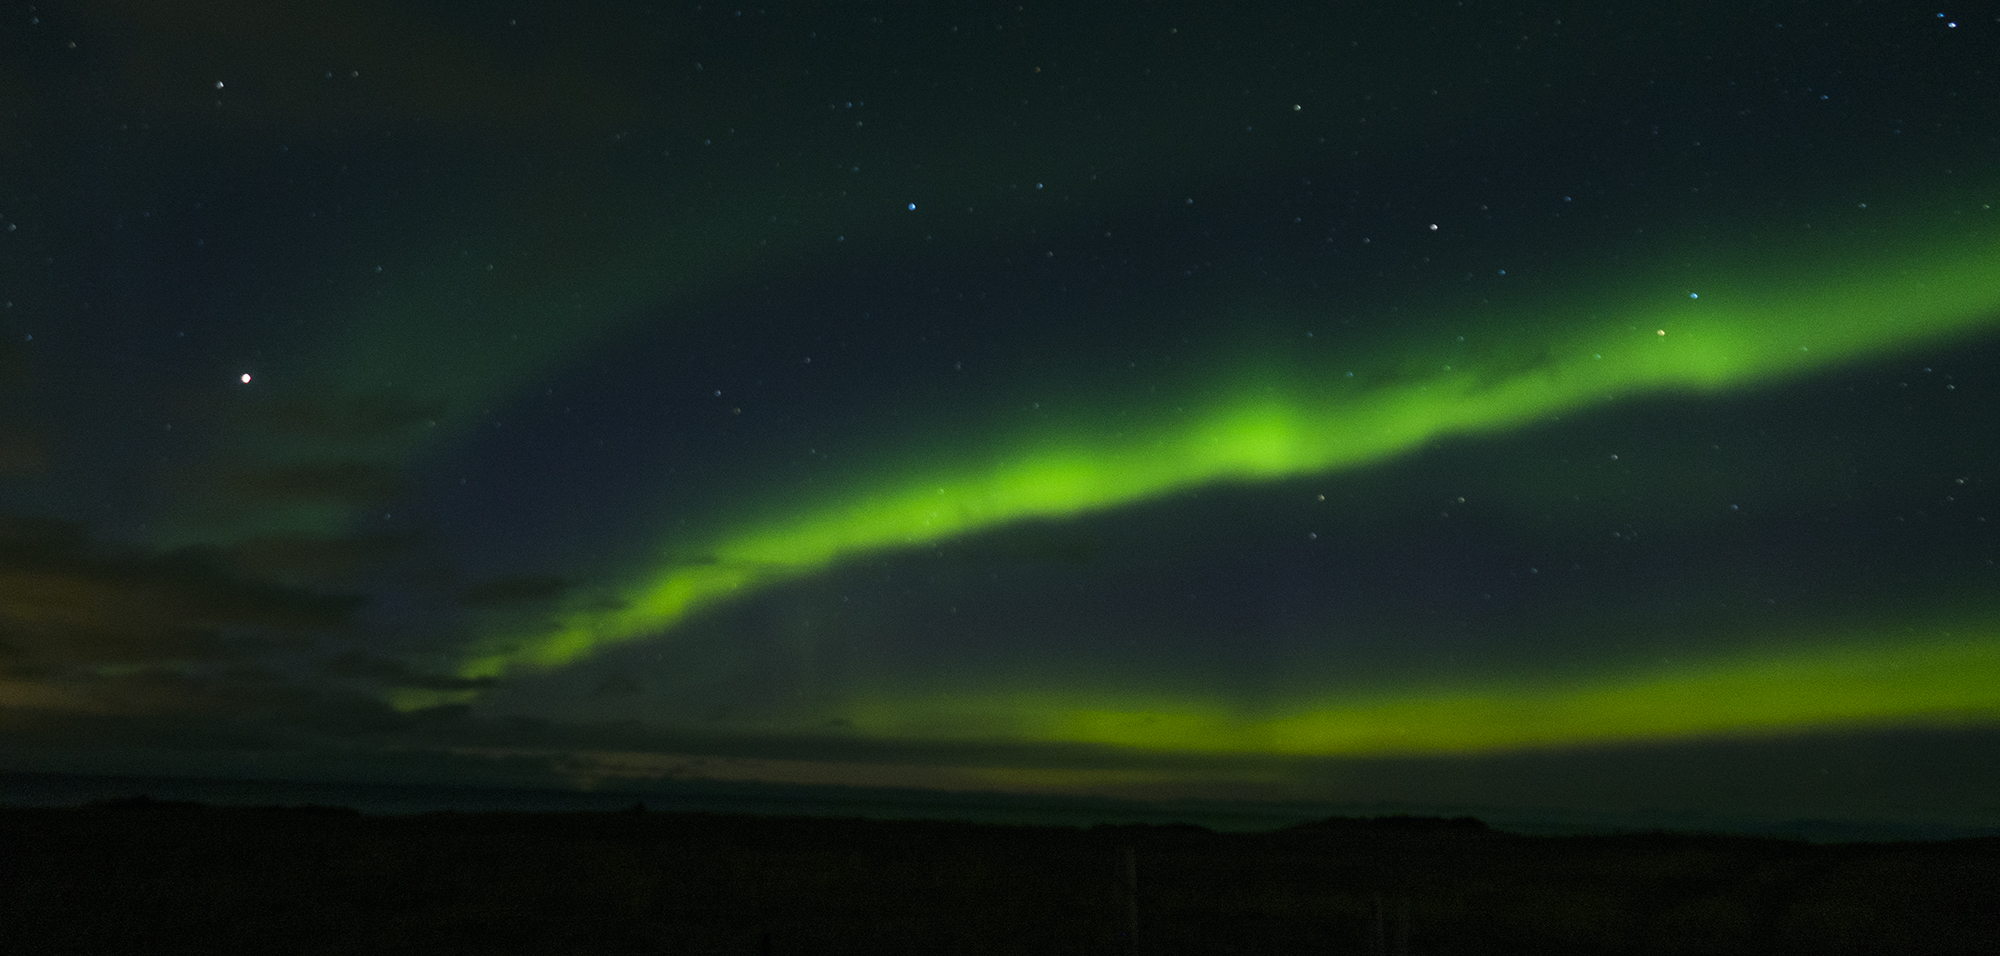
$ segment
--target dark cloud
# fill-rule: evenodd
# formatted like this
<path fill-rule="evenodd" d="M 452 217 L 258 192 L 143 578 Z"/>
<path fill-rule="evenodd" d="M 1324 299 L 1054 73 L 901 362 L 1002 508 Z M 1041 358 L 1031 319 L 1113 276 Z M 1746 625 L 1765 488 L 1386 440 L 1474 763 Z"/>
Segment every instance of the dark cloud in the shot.
<path fill-rule="evenodd" d="M 227 551 L 238 569 L 246 573 L 299 585 L 336 586 L 351 581 L 395 555 L 412 549 L 414 538 L 407 536 L 379 535 L 321 538 L 297 534 L 258 537 L 232 545 Z"/>
<path fill-rule="evenodd" d="M 493 607 L 546 602 L 560 599 L 572 589 L 573 583 L 567 579 L 555 576 L 519 576 L 495 579 L 466 588 L 459 596 L 460 603 L 469 607 Z"/>
<path fill-rule="evenodd" d="M 405 662 L 357 651 L 348 651 L 328 661 L 323 670 L 331 676 L 362 679 L 381 686 L 442 691 L 476 690 L 490 687 L 496 682 L 490 678 L 463 678 L 419 671 Z"/>
<path fill-rule="evenodd" d="M 193 549 L 162 553 L 123 551 L 95 544 L 74 524 L 0 516 L 0 666 L 13 673 L 43 674 L 106 667 L 130 667 L 224 660 L 247 654 L 251 646 L 304 632 L 348 627 L 362 600 L 350 595 L 326 595 L 285 587 L 242 575 L 214 552 Z"/>
<path fill-rule="evenodd" d="M 8 417 L 0 419 L 0 475 L 38 471 L 47 466 L 47 452 L 43 438 Z M 27 384 L 31 379 L 29 362 L 21 343 L 10 341 L 0 344 L 0 391 Z"/>
<path fill-rule="evenodd" d="M 394 460 L 393 449 L 408 445 L 411 430 L 427 428 L 444 406 L 395 394 L 357 394 L 338 399 L 292 399 L 245 396 L 242 403 L 218 399 L 215 394 L 181 394 L 176 411 L 190 423 L 190 432 L 202 428 L 240 436 L 213 455 L 177 460 L 164 469 L 180 506 L 175 519 L 207 531 L 211 540 L 231 540 L 257 574 L 269 573 L 304 584 L 335 584 L 346 580 L 357 568 L 404 549 L 408 542 L 379 534 L 359 535 L 326 534 L 326 516 L 336 510 L 377 510 L 394 501 L 407 487 L 406 476 Z"/>
<path fill-rule="evenodd" d="M 211 748 L 266 750 L 302 745 L 324 750 L 344 735 L 366 736 L 389 732 L 412 723 L 366 693 L 336 687 L 310 686 L 266 668 L 239 665 L 199 670 L 153 669 L 111 674 L 72 674 L 35 682 L 44 699 L 39 706 L 0 707 L 0 728 L 33 737 L 28 744 L 185 749 Z"/>
<path fill-rule="evenodd" d="M 317 442 L 344 443 L 373 443 L 393 439 L 412 429 L 429 426 L 449 413 L 449 403 L 442 398 L 432 397 L 425 398 L 389 392 L 372 392 L 333 398 L 319 396 L 285 398 L 255 412 L 254 424 L 277 436 Z"/>
<path fill-rule="evenodd" d="M 392 499 L 402 483 L 393 469 L 375 462 L 349 460 L 275 464 L 245 464 L 226 466 L 211 474 L 211 489 L 219 496 L 236 503 L 276 505 L 323 502 L 355 507 L 367 507 Z"/>
<path fill-rule="evenodd" d="M 645 690 L 639 683 L 627 675 L 615 673 L 599 684 L 591 695 L 597 697 L 628 697 L 642 694 Z"/>
<path fill-rule="evenodd" d="M 48 460 L 45 445 L 33 434 L 5 424 L 0 424 L 0 474 L 35 472 L 46 467 Z"/>

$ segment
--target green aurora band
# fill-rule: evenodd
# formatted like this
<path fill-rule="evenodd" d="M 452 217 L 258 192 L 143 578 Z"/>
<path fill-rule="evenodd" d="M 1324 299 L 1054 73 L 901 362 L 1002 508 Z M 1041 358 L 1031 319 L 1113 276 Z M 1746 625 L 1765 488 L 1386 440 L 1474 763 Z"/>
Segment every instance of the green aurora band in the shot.
<path fill-rule="evenodd" d="M 1969 639 L 1956 629 L 1932 641 L 1882 647 L 1862 636 L 1813 651 L 1740 656 L 1593 679 L 1497 682 L 1471 687 L 1419 687 L 1303 703 L 1256 712 L 1218 700 L 1073 695 L 1030 691 L 996 694 L 961 690 L 929 699 L 899 696 L 850 704 L 854 731 L 877 738 L 978 743 L 1019 740 L 1196 753 L 1298 756 L 1379 756 L 1480 753 L 1531 748 L 1713 737 L 1748 737 L 1813 727 L 1899 725 L 1954 726 L 2000 719 L 2000 630 L 1988 624 Z"/>
<path fill-rule="evenodd" d="M 1622 296 L 1542 303 L 1535 316 L 1589 316 L 1558 323 L 1479 319 L 1486 333 L 1506 346 L 1487 355 L 1535 356 L 1532 362 L 1494 358 L 1445 365 L 1415 347 L 1398 368 L 1434 368 L 1369 386 L 1330 369 L 1323 383 L 1247 374 L 1219 393 L 1241 396 L 1144 427 L 1044 434 L 982 464 L 918 468 L 713 536 L 697 561 L 668 562 L 640 578 L 618 609 L 571 612 L 549 631 L 484 642 L 457 666 L 459 677 L 477 679 L 560 668 L 616 644 L 662 635 L 695 613 L 868 553 L 932 544 L 1023 520 L 1060 518 L 1119 507 L 1206 484 L 1270 480 L 1366 467 L 1449 435 L 1495 433 L 1634 397 L 1673 392 L 1709 393 L 1759 384 L 1990 329 L 2000 319 L 2000 244 L 1980 230 L 1945 241 L 1884 243 L 1895 255 L 1781 258 L 1769 252 L 1696 276 L 1685 266 Z M 1303 755 L 1473 751 L 1847 724 L 2000 717 L 2000 656 L 1989 639 L 1891 650 L 1839 649 L 1684 665 L 1673 673 L 1611 675 L 1559 687 L 1414 690 L 1390 699 L 1309 702 L 1278 715 L 1249 716 L 1209 701 L 1135 700 L 1124 706 L 1044 694 L 955 695 L 947 702 L 858 706 L 855 729 L 908 739 L 960 739 L 953 726 L 989 740 L 1000 736 L 1129 747 Z M 406 710 L 474 700 L 478 693 L 403 690 L 391 700 Z"/>

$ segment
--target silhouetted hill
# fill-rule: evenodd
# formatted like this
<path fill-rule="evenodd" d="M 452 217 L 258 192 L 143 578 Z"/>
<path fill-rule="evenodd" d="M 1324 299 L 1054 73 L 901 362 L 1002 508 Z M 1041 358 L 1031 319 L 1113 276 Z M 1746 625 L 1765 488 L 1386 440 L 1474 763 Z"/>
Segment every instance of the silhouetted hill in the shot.
<path fill-rule="evenodd" d="M 229 812 L 282 813 L 306 816 L 360 816 L 359 811 L 352 807 L 309 804 L 218 808 L 196 801 L 170 800 L 157 800 L 145 794 L 89 802 L 84 805 L 84 809 L 129 811 L 174 812 L 202 812 L 225 809 Z"/>
<path fill-rule="evenodd" d="M 1484 822 L 1476 818 L 1467 816 L 1449 818 L 1398 814 L 1373 817 L 1347 817 L 1337 816 L 1299 824 L 1285 828 L 1285 832 L 1346 831 L 1361 830 L 1379 832 L 1466 834 L 1490 832 L 1491 828 Z"/>
<path fill-rule="evenodd" d="M 79 808 L 0 810 L 0 952 L 17 953 L 723 954 L 970 954 L 1125 953 L 1128 876 L 1136 883 L 1140 952 L 1157 956 L 1396 952 L 1453 954 L 1744 953 L 1772 954 L 1989 953 L 2000 951 L 2000 840 L 1820 845 L 1793 841 L 1664 833 L 1543 838 L 1495 831 L 1470 818 L 1335 818 L 1268 833 L 1221 833 L 1190 825 L 1008 826 L 965 822 L 763 817 L 628 810 L 554 814 L 446 812 L 375 817 L 327 807 L 241 809 L 132 798 Z"/>

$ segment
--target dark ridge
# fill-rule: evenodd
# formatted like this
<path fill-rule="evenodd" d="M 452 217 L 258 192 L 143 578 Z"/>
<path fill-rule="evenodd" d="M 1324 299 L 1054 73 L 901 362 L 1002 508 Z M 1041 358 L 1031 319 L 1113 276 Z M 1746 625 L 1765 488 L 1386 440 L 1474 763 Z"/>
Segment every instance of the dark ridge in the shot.
<path fill-rule="evenodd" d="M 352 807 L 337 805 L 302 804 L 300 805 L 273 805 L 245 808 L 252 811 L 318 817 L 362 817 L 360 810 Z"/>
<path fill-rule="evenodd" d="M 143 793 L 130 796 L 94 801 L 84 804 L 84 809 L 171 811 L 204 811 L 210 809 L 209 805 L 194 801 L 168 800 L 157 800 Z"/>
<path fill-rule="evenodd" d="M 1751 953 L 1790 956 L 1873 953 L 2000 953 L 2000 916 L 1989 888 L 2000 884 L 2000 840 L 1836 845 L 1662 833 L 1543 837 L 1495 831 L 1472 817 L 1336 817 L 1274 833 L 1219 833 L 1191 824 L 1045 826 L 621 810 L 360 815 L 345 808 L 206 805 L 129 797 L 82 808 L 0 808 L 0 950 L 10 953 L 148 953 L 154 956 L 297 951 L 397 954 L 570 952 L 755 954 L 1128 953 L 1134 919 L 1149 956 L 1281 956 L 1298 953 L 1482 953 L 1494 956 L 1608 956 L 1615 953 Z"/>
<path fill-rule="evenodd" d="M 347 806 L 312 804 L 243 806 L 221 807 L 196 801 L 172 800 L 159 800 L 143 794 L 86 802 L 79 809 L 90 810 L 175 812 L 240 812 L 325 817 L 360 817 L 360 810 Z"/>
<path fill-rule="evenodd" d="M 1398 814 L 1373 817 L 1352 817 L 1336 816 L 1283 828 L 1277 832 L 1295 832 L 1330 831 L 1349 832 L 1359 830 L 1375 832 L 1434 833 L 1472 834 L 1494 832 L 1485 822 L 1475 817 L 1463 816 L 1451 818 Z"/>
<path fill-rule="evenodd" d="M 1089 828 L 1089 832 L 1099 834 L 1168 835 L 1207 835 L 1215 833 L 1211 828 L 1197 824 L 1182 822 L 1160 824 L 1144 823 L 1114 824 L 1106 823 L 1095 824 Z"/>

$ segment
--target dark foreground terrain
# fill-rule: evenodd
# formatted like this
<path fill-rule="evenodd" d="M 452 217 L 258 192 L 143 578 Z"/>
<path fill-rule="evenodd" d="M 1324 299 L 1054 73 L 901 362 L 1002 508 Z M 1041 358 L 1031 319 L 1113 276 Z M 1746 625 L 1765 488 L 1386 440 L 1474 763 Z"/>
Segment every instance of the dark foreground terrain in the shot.
<path fill-rule="evenodd" d="M 310 953 L 515 954 L 1123 954 L 1240 954 L 1957 953 L 2000 953 L 2000 841 L 1822 845 L 1744 838 L 1674 835 L 1531 837 L 1492 832 L 1474 820 L 1336 820 L 1268 834 L 1220 834 L 1193 827 L 1071 828 L 654 813 L 362 815 L 342 809 L 228 809 L 135 800 L 78 809 L 0 809 L 0 952 L 26 954 Z"/>

